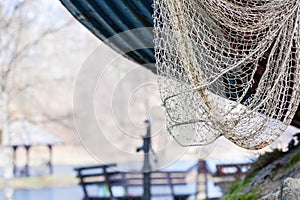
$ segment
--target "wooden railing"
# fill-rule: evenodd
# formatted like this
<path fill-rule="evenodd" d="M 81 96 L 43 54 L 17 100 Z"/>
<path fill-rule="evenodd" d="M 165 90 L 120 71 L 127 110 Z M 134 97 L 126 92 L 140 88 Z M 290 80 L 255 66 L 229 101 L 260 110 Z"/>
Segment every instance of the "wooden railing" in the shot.
<path fill-rule="evenodd" d="M 212 176 L 216 184 L 217 185 L 226 190 L 227 186 L 236 179 L 244 176 L 251 165 L 251 163 L 236 164 L 220 164 L 216 166 L 217 170 L 215 173 L 207 171 L 206 161 L 199 161 L 197 164 L 192 166 L 184 171 L 156 171 L 151 173 L 151 187 L 160 187 L 165 188 L 161 193 L 152 192 L 152 196 L 172 196 L 176 200 L 182 200 L 186 199 L 190 196 L 196 196 L 199 194 L 204 194 L 207 198 L 207 183 L 208 173 Z M 137 173 L 121 172 L 116 169 L 116 164 L 111 164 L 107 165 L 100 165 L 76 168 L 77 176 L 79 179 L 79 184 L 82 186 L 84 194 L 84 200 L 100 200 L 117 199 L 138 200 L 142 199 L 142 194 L 132 193 L 132 189 L 138 189 L 142 192 L 143 180 L 143 173 Z M 106 193 L 101 195 L 88 191 L 90 186 L 101 188 L 105 188 Z M 112 189 L 117 187 L 122 188 L 124 195 L 120 196 L 114 195 L 114 189 Z M 184 189 L 190 187 L 191 183 L 196 188 L 193 192 Z M 182 188 L 185 192 L 179 192 L 178 187 Z M 191 182 L 187 177 L 193 177 Z M 204 178 L 198 178 L 203 174 Z"/>
<path fill-rule="evenodd" d="M 142 188 L 143 182 L 143 173 L 137 173 L 121 172 L 115 169 L 116 164 L 111 164 L 105 165 L 92 166 L 76 168 L 77 176 L 79 179 L 79 184 L 82 186 L 84 194 L 84 200 L 90 200 L 119 199 L 138 200 L 143 198 L 140 195 L 138 196 L 129 193 L 128 190 L 130 188 Z M 159 171 L 151 172 L 151 187 L 160 186 L 165 186 L 169 188 L 169 191 L 166 190 L 165 193 L 153 194 L 151 196 L 173 196 L 174 199 L 179 200 L 179 199 L 183 200 L 187 198 L 192 195 L 197 195 L 197 182 L 195 185 L 195 192 L 193 193 L 188 192 L 179 194 L 174 188 L 177 186 L 181 186 L 186 187 L 189 182 L 187 180 L 187 175 L 192 172 L 195 174 L 200 170 L 197 168 L 198 164 L 192 167 L 186 171 Z M 89 193 L 88 187 L 92 185 L 99 187 L 106 188 L 107 195 L 98 196 Z M 116 187 L 122 187 L 125 192 L 125 196 L 118 196 L 114 195 L 113 188 Z"/>
<path fill-rule="evenodd" d="M 216 165 L 217 170 L 214 176 L 220 176 L 218 177 L 225 176 L 236 176 L 238 177 L 246 173 L 249 168 L 251 167 L 251 163 L 244 163 L 240 164 L 222 164 Z"/>

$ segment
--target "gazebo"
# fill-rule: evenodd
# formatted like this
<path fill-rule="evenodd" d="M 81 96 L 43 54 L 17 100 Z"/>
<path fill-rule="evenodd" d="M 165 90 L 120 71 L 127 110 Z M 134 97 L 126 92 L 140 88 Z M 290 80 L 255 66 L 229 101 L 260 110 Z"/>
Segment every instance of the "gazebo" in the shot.
<path fill-rule="evenodd" d="M 15 177 L 17 173 L 16 159 L 17 161 L 16 153 L 18 149 L 22 147 L 25 148 L 26 152 L 26 163 L 24 167 L 24 175 L 29 176 L 29 171 L 30 151 L 31 147 L 36 146 L 44 146 L 48 147 L 49 151 L 49 158 L 47 163 L 46 164 L 51 174 L 53 172 L 52 159 L 52 149 L 53 145 L 57 145 L 63 143 L 61 139 L 54 135 L 27 121 L 23 120 L 19 120 L 11 123 L 10 127 L 11 133 L 11 146 L 13 149 L 13 157 L 14 173 Z"/>

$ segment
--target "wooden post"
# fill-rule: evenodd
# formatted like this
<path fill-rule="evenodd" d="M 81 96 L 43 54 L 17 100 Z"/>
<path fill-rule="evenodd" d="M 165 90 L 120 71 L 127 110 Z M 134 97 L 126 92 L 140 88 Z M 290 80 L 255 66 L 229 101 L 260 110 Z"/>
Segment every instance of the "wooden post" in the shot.
<path fill-rule="evenodd" d="M 14 146 L 12 147 L 13 149 L 13 162 L 12 160 L 13 164 L 13 173 L 15 177 L 17 172 L 16 159 L 16 153 L 18 146 Z"/>
<path fill-rule="evenodd" d="M 84 194 L 84 200 L 88 200 L 89 198 L 88 194 L 84 180 L 83 175 L 82 177 L 81 169 L 78 169 L 78 176 L 80 179 L 80 183 L 82 186 Z"/>
<path fill-rule="evenodd" d="M 209 172 L 207 168 L 206 161 L 204 160 L 200 160 L 198 161 L 197 178 L 197 186 L 196 197 L 198 196 L 200 192 L 204 192 L 205 195 L 205 198 L 208 198 L 208 188 L 207 184 L 208 180 L 208 174 Z M 201 191 L 199 187 L 200 187 L 199 178 L 200 180 L 200 175 L 203 175 L 204 177 L 204 183 L 202 183 L 205 188 L 204 187 L 204 191 L 203 190 Z"/>
<path fill-rule="evenodd" d="M 145 122 L 147 125 L 147 130 L 146 134 L 143 138 L 143 146 L 136 149 L 138 153 L 141 150 L 145 151 L 144 152 L 144 161 L 142 170 L 143 172 L 143 200 L 150 200 L 151 196 L 151 171 L 150 158 L 149 154 L 151 146 L 151 124 L 150 120 L 146 120 Z"/>
<path fill-rule="evenodd" d="M 108 174 L 106 169 L 107 167 L 108 166 L 103 166 L 103 173 L 105 177 L 106 183 L 108 187 L 110 195 L 110 198 L 114 199 L 113 198 L 113 194 L 110 181 L 110 178 Z"/>
<path fill-rule="evenodd" d="M 52 145 L 50 144 L 48 145 L 49 153 L 49 160 L 47 164 L 48 165 L 50 174 L 53 174 L 52 157 Z"/>
<path fill-rule="evenodd" d="M 174 188 L 171 177 L 171 173 L 167 173 L 168 182 L 170 186 L 171 192 L 172 197 L 175 199 L 175 193 Z"/>
<path fill-rule="evenodd" d="M 24 170 L 25 170 L 25 175 L 28 176 L 29 176 L 29 161 L 30 157 L 29 157 L 31 145 L 25 145 L 24 148 L 25 146 L 26 154 L 26 162 Z"/>

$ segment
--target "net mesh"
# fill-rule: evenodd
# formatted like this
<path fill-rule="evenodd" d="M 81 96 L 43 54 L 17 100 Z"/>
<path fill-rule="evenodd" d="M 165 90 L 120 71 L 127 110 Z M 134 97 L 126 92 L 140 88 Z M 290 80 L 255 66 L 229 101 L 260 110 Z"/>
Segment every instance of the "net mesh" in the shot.
<path fill-rule="evenodd" d="M 271 143 L 284 132 L 291 121 L 299 103 L 300 83 L 300 19 L 300 0 L 158 0 L 154 0 L 154 15 L 155 53 L 161 97 L 167 113 L 167 126 L 170 132 L 179 143 L 185 146 L 196 145 L 204 145 L 212 142 L 222 135 L 236 144 L 247 149 L 260 149 Z"/>

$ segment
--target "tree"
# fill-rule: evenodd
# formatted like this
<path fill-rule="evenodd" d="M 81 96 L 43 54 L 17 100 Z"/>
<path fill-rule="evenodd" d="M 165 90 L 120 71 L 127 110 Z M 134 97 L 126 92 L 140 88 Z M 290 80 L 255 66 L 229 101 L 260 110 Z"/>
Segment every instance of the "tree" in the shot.
<path fill-rule="evenodd" d="M 4 195 L 6 200 L 11 200 L 13 197 L 13 186 L 12 188 L 13 171 L 12 152 L 9 126 L 11 119 L 11 113 L 10 106 L 12 91 L 19 92 L 30 86 L 25 84 L 22 87 L 14 84 L 12 80 L 15 79 L 14 75 L 14 71 L 18 68 L 22 67 L 22 62 L 28 58 L 30 50 L 41 43 L 44 38 L 61 30 L 71 23 L 68 21 L 62 20 L 57 22 L 42 16 L 35 12 L 33 8 L 40 6 L 41 1 L 17 0 L 12 0 L 8 1 L 0 1 L 0 28 L 1 32 L 0 39 L 0 63 L 1 77 L 0 81 L 1 105 L 1 127 L 2 161 L 4 169 Z"/>

